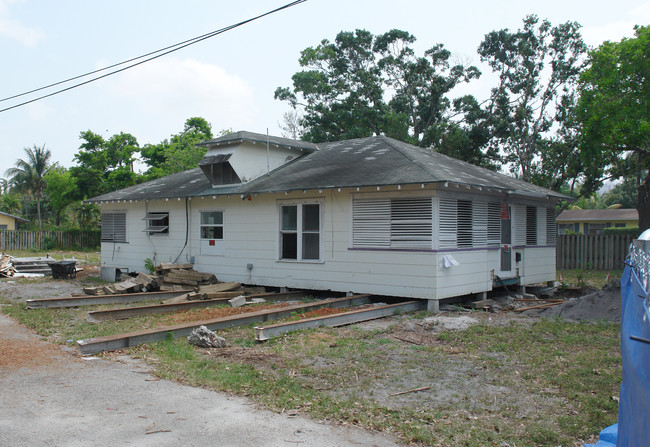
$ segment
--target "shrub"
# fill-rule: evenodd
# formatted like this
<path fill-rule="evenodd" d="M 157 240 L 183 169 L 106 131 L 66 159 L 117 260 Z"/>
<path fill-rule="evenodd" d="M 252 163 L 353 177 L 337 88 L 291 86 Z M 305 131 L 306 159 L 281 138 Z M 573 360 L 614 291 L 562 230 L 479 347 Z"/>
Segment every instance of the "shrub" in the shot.
<path fill-rule="evenodd" d="M 624 228 L 608 228 L 604 229 L 604 234 L 609 235 L 631 235 L 635 237 L 638 237 L 641 233 L 638 227 L 628 227 Z"/>

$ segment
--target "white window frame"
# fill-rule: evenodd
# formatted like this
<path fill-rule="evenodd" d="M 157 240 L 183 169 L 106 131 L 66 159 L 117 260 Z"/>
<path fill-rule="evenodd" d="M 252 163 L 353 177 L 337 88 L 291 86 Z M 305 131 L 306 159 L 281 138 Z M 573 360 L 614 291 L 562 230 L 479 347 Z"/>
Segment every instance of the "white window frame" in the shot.
<path fill-rule="evenodd" d="M 127 236 L 126 211 L 111 210 L 113 211 L 108 211 L 102 212 L 101 235 L 101 242 L 118 243 L 127 243 Z M 116 231 L 116 225 L 115 218 L 117 217 L 121 218 L 119 223 L 123 227 L 120 232 Z M 111 238 L 105 237 L 105 233 L 111 232 Z M 107 220 L 110 215 L 110 224 Z"/>
<path fill-rule="evenodd" d="M 225 239 L 224 218 L 224 212 L 221 210 L 204 210 L 199 212 L 199 238 L 202 240 L 217 240 L 221 241 Z M 221 224 L 203 224 L 203 214 L 213 214 L 216 213 L 221 213 Z M 217 237 L 207 238 L 203 237 L 203 228 L 221 228 L 221 237 Z"/>
<path fill-rule="evenodd" d="M 277 244 L 278 250 L 277 261 L 282 262 L 320 263 L 323 263 L 323 234 L 324 236 L 323 226 L 324 202 L 321 200 L 312 200 L 307 199 L 296 201 L 279 201 L 277 209 L 278 219 Z M 318 205 L 319 213 L 318 223 L 319 227 L 317 231 L 303 229 L 303 210 L 305 205 Z M 303 258 L 303 236 L 306 234 L 318 234 L 318 258 Z M 296 234 L 296 258 L 282 258 L 283 247 L 283 234 Z M 296 219 L 296 229 L 283 229 L 282 217 L 283 207 L 295 206 L 297 210 Z"/>

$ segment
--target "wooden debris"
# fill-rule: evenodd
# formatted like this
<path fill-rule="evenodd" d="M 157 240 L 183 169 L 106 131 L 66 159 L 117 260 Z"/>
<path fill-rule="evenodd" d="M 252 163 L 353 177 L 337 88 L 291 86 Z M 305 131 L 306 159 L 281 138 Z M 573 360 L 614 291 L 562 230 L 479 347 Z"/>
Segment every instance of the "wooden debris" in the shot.
<path fill-rule="evenodd" d="M 470 307 L 474 309 L 481 309 L 488 308 L 493 305 L 495 304 L 494 300 L 490 299 L 487 299 L 483 300 L 477 301 L 470 303 Z"/>
<path fill-rule="evenodd" d="M 162 301 L 163 304 L 176 304 L 186 302 L 188 301 L 188 293 L 184 293 L 178 296 Z"/>
<path fill-rule="evenodd" d="M 565 301 L 561 301 L 559 302 L 552 302 L 544 304 L 533 306 L 525 307 L 517 309 L 515 309 L 515 312 L 522 312 L 527 310 L 538 309 L 542 309 L 552 307 L 560 304 Z"/>
<path fill-rule="evenodd" d="M 207 299 L 228 298 L 233 298 L 241 295 L 245 293 L 242 291 L 225 291 L 223 292 L 210 292 L 202 293 L 202 299 L 207 300 Z"/>
<path fill-rule="evenodd" d="M 199 291 L 202 293 L 212 293 L 230 291 L 237 289 L 241 287 L 241 283 L 237 282 L 226 282 L 224 283 L 220 283 L 216 284 L 206 285 L 199 287 Z"/>
<path fill-rule="evenodd" d="M 0 277 L 13 277 L 16 272 L 13 262 L 13 258 L 3 253 L 0 259 Z"/>
<path fill-rule="evenodd" d="M 432 389 L 431 388 L 430 386 L 427 386 L 423 387 L 412 389 L 406 391 L 390 394 L 390 396 L 396 396 L 410 393 L 428 390 Z"/>
<path fill-rule="evenodd" d="M 190 263 L 180 264 L 176 264 L 164 262 L 154 268 L 157 271 L 161 271 L 179 269 L 185 269 L 189 270 L 193 269 L 194 265 Z"/>

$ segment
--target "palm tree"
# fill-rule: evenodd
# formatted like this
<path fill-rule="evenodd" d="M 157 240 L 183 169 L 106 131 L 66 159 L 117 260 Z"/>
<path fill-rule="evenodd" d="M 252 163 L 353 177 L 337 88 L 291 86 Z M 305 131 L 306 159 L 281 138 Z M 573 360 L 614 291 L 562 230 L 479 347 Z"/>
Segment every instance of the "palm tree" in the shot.
<path fill-rule="evenodd" d="M 14 215 L 18 214 L 21 208 L 20 200 L 16 196 L 8 194 L 3 194 L 0 203 L 0 209 L 4 212 Z"/>
<path fill-rule="evenodd" d="M 40 147 L 34 145 L 33 148 L 24 148 L 24 151 L 27 156 L 26 160 L 18 159 L 15 164 L 15 167 L 7 170 L 5 174 L 9 177 L 9 181 L 16 190 L 24 192 L 34 197 L 37 203 L 37 212 L 39 227 L 42 225 L 41 217 L 40 202 L 43 196 L 43 192 L 45 185 L 45 181 L 44 177 L 51 165 L 50 163 L 51 153 L 44 145 Z"/>

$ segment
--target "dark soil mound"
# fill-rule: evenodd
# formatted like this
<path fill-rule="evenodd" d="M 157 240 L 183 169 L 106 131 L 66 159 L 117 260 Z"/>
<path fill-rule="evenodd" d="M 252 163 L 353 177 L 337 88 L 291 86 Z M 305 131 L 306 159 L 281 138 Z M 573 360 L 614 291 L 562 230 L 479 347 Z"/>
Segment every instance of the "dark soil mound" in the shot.
<path fill-rule="evenodd" d="M 571 320 L 593 320 L 620 321 L 621 317 L 621 301 L 620 280 L 613 280 L 604 286 L 602 290 L 577 298 L 570 299 L 566 302 L 559 305 L 544 309 L 535 309 L 523 312 L 526 315 L 548 317 L 560 317 Z"/>

